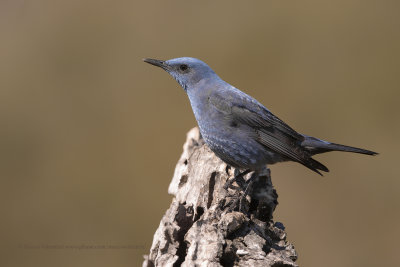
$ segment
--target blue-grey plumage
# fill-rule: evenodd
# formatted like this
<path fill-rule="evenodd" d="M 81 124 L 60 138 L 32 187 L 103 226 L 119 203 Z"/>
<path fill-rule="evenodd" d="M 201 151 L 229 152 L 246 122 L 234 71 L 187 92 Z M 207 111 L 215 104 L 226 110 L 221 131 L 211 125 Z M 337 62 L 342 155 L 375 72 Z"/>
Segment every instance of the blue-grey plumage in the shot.
<path fill-rule="evenodd" d="M 215 154 L 228 164 L 234 167 L 258 171 L 265 165 L 272 164 L 283 161 L 293 161 L 298 162 L 320 174 L 319 170 L 328 172 L 326 167 L 311 157 L 316 154 L 331 151 L 345 151 L 373 155 L 378 154 L 372 151 L 332 143 L 298 133 L 277 117 L 255 99 L 222 80 L 208 65 L 199 59 L 184 57 L 165 61 L 152 59 L 143 59 L 148 63 L 162 68 L 170 74 L 184 89 L 188 96 L 201 133 L 206 143 Z"/>

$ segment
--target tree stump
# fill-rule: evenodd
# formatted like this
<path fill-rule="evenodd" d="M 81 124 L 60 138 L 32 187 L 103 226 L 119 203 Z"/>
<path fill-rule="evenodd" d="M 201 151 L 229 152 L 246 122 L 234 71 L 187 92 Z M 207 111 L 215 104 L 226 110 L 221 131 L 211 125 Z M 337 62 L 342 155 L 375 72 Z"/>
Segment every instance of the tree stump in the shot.
<path fill-rule="evenodd" d="M 260 174 L 250 173 L 233 184 L 236 188 L 223 188 L 227 181 L 237 175 L 238 171 L 231 168 L 216 156 L 205 144 L 197 127 L 189 131 L 183 149 L 183 153 L 177 164 L 174 175 L 167 192 L 175 196 L 169 208 L 164 215 L 154 236 L 149 255 L 145 256 L 143 267 L 159 266 L 299 266 L 295 263 L 297 255 L 293 245 L 286 240 L 286 235 L 283 224 L 278 222 L 274 223 L 272 219 L 273 212 L 277 204 L 277 194 L 271 182 L 269 169 L 265 168 Z"/>

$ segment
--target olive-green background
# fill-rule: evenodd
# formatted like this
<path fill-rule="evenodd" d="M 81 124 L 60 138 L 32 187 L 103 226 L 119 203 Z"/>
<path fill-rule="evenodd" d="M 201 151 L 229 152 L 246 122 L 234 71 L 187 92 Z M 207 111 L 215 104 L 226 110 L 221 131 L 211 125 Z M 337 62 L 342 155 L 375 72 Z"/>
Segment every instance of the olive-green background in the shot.
<path fill-rule="evenodd" d="M 367 148 L 381 153 L 375 157 L 336 152 L 316 157 L 331 169 L 323 178 L 296 163 L 284 163 L 272 166 L 273 182 L 279 194 L 280 203 L 274 217 L 286 225 L 289 240 L 296 246 L 300 266 L 398 266 L 400 223 L 399 137 L 400 31 L 399 1 L 175 1 L 45 1 L 2 0 L 0 4 L 0 193 L 2 266 L 139 266 L 150 247 L 154 231 L 172 198 L 166 193 L 187 132 L 196 123 L 184 92 L 173 79 L 161 70 L 142 62 L 143 57 L 166 59 L 183 56 L 197 57 L 205 61 L 225 80 L 253 96 L 298 131 L 332 141 Z"/>

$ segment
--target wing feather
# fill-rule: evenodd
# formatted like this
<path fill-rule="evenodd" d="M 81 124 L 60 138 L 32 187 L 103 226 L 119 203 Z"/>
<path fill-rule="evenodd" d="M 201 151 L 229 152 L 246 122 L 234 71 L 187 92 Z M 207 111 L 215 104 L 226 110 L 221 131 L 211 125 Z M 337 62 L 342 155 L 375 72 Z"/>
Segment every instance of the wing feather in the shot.
<path fill-rule="evenodd" d="M 325 166 L 311 158 L 310 152 L 305 148 L 301 146 L 301 142 L 304 141 L 304 136 L 298 133 L 293 129 L 269 111 L 263 106 L 251 97 L 246 95 L 234 96 L 228 94 L 224 95 L 215 93 L 209 96 L 209 103 L 225 115 L 225 118 L 234 122 L 247 125 L 254 129 L 256 133 L 255 137 L 257 141 L 270 150 L 280 154 L 289 159 L 300 163 L 320 174 L 318 170 L 329 171 Z"/>

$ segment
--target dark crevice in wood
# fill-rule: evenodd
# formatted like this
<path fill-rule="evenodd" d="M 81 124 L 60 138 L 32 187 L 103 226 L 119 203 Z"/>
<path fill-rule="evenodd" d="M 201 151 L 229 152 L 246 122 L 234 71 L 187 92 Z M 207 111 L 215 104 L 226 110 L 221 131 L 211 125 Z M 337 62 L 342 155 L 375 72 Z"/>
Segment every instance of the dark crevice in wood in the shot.
<path fill-rule="evenodd" d="M 182 175 L 178 186 L 181 187 L 187 182 L 188 176 L 186 175 Z"/>
<path fill-rule="evenodd" d="M 214 189 L 215 185 L 215 181 L 217 173 L 218 172 L 212 172 L 210 179 L 209 185 L 208 198 L 207 205 L 207 209 L 210 208 L 213 198 Z"/>
<path fill-rule="evenodd" d="M 198 208 L 197 206 L 196 212 L 195 219 L 194 217 L 194 222 L 198 221 L 203 214 L 204 212 L 204 208 L 203 208 L 199 206 Z"/>
<path fill-rule="evenodd" d="M 180 265 L 184 262 L 187 252 L 187 244 L 184 239 L 185 235 L 192 225 L 194 221 L 193 220 L 193 207 L 191 206 L 185 207 L 186 203 L 179 205 L 179 208 L 178 213 L 176 217 L 176 221 L 179 227 L 179 229 L 176 233 L 176 239 L 179 243 L 179 246 L 177 250 L 178 260 L 174 263 L 174 267 L 182 266 Z"/>

